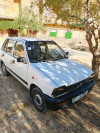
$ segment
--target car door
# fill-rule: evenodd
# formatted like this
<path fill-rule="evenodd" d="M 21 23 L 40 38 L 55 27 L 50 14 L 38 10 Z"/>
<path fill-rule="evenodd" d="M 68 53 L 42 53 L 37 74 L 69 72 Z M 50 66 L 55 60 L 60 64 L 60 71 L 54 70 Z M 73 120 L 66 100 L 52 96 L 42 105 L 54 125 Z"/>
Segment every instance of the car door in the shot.
<path fill-rule="evenodd" d="M 13 60 L 11 61 L 13 65 L 12 66 L 12 71 L 15 76 L 19 79 L 20 79 L 20 80 L 26 87 L 28 85 L 27 81 L 28 83 L 27 75 L 28 69 L 28 65 L 27 61 L 25 60 L 27 60 L 26 51 L 24 47 L 24 42 L 20 41 L 16 41 L 14 48 L 13 55 Z M 24 60 L 27 62 L 22 61 L 23 62 L 19 61 L 21 62 L 18 62 L 18 59 L 22 58 L 20 57 L 24 58 Z"/>
<path fill-rule="evenodd" d="M 6 66 L 7 68 L 11 69 L 11 62 L 10 62 L 13 58 L 12 54 L 13 48 L 15 41 L 11 39 L 7 39 L 4 43 L 2 47 L 1 55 L 0 55 L 2 60 Z"/>

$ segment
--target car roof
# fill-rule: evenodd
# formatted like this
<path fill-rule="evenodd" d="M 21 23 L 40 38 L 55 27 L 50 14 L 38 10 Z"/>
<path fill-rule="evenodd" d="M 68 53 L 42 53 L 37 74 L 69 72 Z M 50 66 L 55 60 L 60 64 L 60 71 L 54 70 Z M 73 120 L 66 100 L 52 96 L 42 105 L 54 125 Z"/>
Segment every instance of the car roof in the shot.
<path fill-rule="evenodd" d="M 31 37 L 8 37 L 8 39 L 18 40 L 29 41 L 54 41 L 52 40 L 40 39 L 39 38 Z"/>

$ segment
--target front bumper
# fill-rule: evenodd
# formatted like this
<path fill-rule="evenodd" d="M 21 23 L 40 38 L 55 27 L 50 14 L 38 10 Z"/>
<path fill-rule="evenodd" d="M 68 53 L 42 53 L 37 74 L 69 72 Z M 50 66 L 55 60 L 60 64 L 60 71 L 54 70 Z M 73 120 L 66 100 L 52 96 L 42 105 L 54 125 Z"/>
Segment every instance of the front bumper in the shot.
<path fill-rule="evenodd" d="M 62 96 L 55 98 L 53 98 L 45 94 L 44 95 L 44 96 L 46 103 L 48 109 L 57 110 L 61 108 L 63 108 L 71 103 L 72 103 L 72 99 L 75 97 L 76 97 L 81 94 L 88 90 L 88 93 L 91 91 L 95 83 L 95 81 L 94 80 L 90 80 L 92 81 L 86 84 L 87 85 L 82 86 L 76 90 L 73 90 L 73 91 L 66 94 Z"/>

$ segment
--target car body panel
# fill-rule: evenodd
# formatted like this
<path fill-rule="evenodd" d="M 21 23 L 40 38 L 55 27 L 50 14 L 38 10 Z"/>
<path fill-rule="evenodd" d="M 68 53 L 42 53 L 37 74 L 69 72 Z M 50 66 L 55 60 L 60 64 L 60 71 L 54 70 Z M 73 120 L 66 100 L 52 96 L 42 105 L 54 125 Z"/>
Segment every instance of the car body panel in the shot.
<path fill-rule="evenodd" d="M 48 94 L 49 96 L 53 96 L 51 95 L 53 90 L 55 90 L 53 89 L 58 87 L 48 76 L 35 66 L 36 63 L 32 63 L 34 64 L 30 64 L 28 70 L 28 82 L 29 88 L 31 84 L 34 84 L 40 88 L 44 94 Z"/>
<path fill-rule="evenodd" d="M 0 51 L 0 60 L 4 62 L 4 63 L 7 67 L 8 71 L 16 78 L 25 86 L 29 89 L 32 84 L 35 85 L 40 88 L 44 95 L 45 95 L 52 98 L 54 101 L 55 99 L 55 97 L 53 97 L 52 93 L 55 88 L 60 88 L 58 87 L 66 86 L 66 87 L 79 82 L 90 77 L 92 73 L 94 72 L 85 66 L 73 60 L 67 59 L 68 58 L 58 60 L 56 61 L 49 61 L 37 63 L 30 63 L 26 49 L 25 41 L 48 41 L 50 40 L 46 40 L 42 39 L 40 40 L 37 38 L 19 38 L 14 37 L 10 38 L 6 38 L 15 40 L 14 47 L 17 40 L 18 41 L 23 41 L 24 51 L 25 49 L 27 63 L 25 64 L 21 62 L 17 62 L 17 59 L 13 57 L 14 52 L 14 48 L 13 46 L 12 55 L 10 55 L 1 50 Z M 79 94 L 83 91 L 81 88 L 80 92 L 78 91 L 75 93 Z M 90 88 L 85 88 L 83 87 L 84 91 L 85 90 Z M 12 61 L 13 60 L 16 62 L 12 63 Z M 92 87 L 94 85 L 94 81 L 93 83 Z M 4 54 L 4 56 L 1 55 Z M 67 57 L 66 55 L 65 57 Z M 74 94 L 73 95 L 74 97 Z M 63 95 L 62 96 L 63 98 Z"/>
<path fill-rule="evenodd" d="M 54 98 L 50 97 L 47 95 L 43 96 L 45 97 L 46 104 L 47 102 L 47 107 L 50 109 L 54 110 L 58 110 L 59 108 L 63 108 L 68 105 L 72 103 L 72 99 L 76 97 L 81 95 L 82 94 L 87 91 L 89 93 L 92 89 L 95 83 L 96 82 L 92 80 L 92 82 L 87 84 L 84 86 L 80 87 L 76 90 L 70 93 L 69 93 L 57 98 Z"/>
<path fill-rule="evenodd" d="M 13 59 L 15 63 L 11 63 L 10 71 L 11 69 L 13 73 L 14 72 L 18 77 L 22 79 L 25 85 L 28 85 L 28 76 L 27 78 L 28 72 L 28 64 L 29 66 L 28 61 L 26 62 L 28 63 L 18 62 L 17 61 L 17 60 L 14 56 L 14 51 L 16 43 L 19 41 L 23 42 L 24 51 L 26 55 L 26 61 L 27 59 L 27 57 L 25 45 L 24 41 L 20 40 L 18 40 L 14 43 L 14 47 L 12 53 L 13 53 L 12 56 L 12 61 Z"/>
<path fill-rule="evenodd" d="M 83 65 L 79 63 L 69 59 L 62 59 L 54 62 L 53 61 L 51 62 L 45 62 L 39 63 L 35 63 L 35 65 L 49 77 L 58 85 L 58 87 L 66 85 L 64 86 L 70 86 L 68 85 L 74 84 L 89 77 L 92 73 L 93 75 L 93 71 L 92 71 Z"/>

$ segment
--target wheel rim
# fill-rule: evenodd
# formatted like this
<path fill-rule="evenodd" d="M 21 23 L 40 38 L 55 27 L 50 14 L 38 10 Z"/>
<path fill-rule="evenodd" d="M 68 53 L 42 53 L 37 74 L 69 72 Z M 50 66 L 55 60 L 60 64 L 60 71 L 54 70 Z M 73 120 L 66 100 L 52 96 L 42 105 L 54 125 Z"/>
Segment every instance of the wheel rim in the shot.
<path fill-rule="evenodd" d="M 37 107 L 42 108 L 43 106 L 43 100 L 40 94 L 38 93 L 37 92 L 34 96 L 34 101 Z"/>

